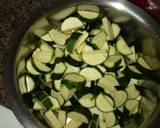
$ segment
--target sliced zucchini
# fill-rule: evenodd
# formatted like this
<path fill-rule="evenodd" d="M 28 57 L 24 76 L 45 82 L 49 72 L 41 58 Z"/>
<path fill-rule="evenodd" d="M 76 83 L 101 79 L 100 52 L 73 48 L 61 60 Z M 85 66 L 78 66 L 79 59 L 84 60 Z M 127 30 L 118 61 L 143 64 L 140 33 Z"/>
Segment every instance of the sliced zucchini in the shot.
<path fill-rule="evenodd" d="M 115 112 L 111 112 L 107 113 L 103 113 L 104 118 L 105 122 L 105 126 L 107 127 L 111 127 L 115 125 L 116 123 L 116 117 L 114 113 Z"/>
<path fill-rule="evenodd" d="M 79 74 L 75 73 L 68 73 L 66 74 L 65 74 L 62 80 L 62 84 L 64 84 L 67 88 L 72 89 L 72 88 L 81 89 L 82 86 L 85 86 L 86 82 L 86 78 Z"/>
<path fill-rule="evenodd" d="M 66 41 L 70 36 L 69 34 L 66 34 L 59 31 L 55 29 L 51 29 L 49 32 L 49 34 L 52 40 L 59 45 L 65 45 Z"/>
<path fill-rule="evenodd" d="M 115 126 L 109 128 L 121 128 L 121 126 L 119 125 L 115 125 Z"/>
<path fill-rule="evenodd" d="M 105 16 L 103 19 L 102 17 L 102 28 L 106 34 L 107 38 L 107 40 L 113 40 L 114 38 L 114 36 L 111 23 L 110 22 Z"/>
<path fill-rule="evenodd" d="M 51 94 L 50 95 L 58 100 L 59 104 L 62 105 L 64 104 L 64 100 L 60 93 L 61 92 L 57 92 L 52 89 L 51 92 Z"/>
<path fill-rule="evenodd" d="M 52 42 L 53 41 L 52 38 L 51 38 L 49 33 L 47 33 L 45 34 L 40 37 L 43 41 Z"/>
<path fill-rule="evenodd" d="M 87 118 L 82 114 L 75 111 L 71 111 L 73 112 L 69 112 L 67 115 L 67 118 L 70 118 L 75 121 L 79 121 L 83 123 L 88 123 L 89 122 Z"/>
<path fill-rule="evenodd" d="M 82 64 L 82 59 L 80 55 L 75 53 L 70 54 L 68 55 L 66 60 L 68 63 L 69 64 L 75 67 L 80 67 Z"/>
<path fill-rule="evenodd" d="M 96 69 L 91 67 L 87 67 L 83 69 L 80 71 L 80 74 L 85 77 L 87 81 L 91 81 L 100 79 L 101 77 L 102 79 L 102 74 Z"/>
<path fill-rule="evenodd" d="M 110 101 L 111 101 L 113 100 L 109 97 L 107 96 L 103 96 L 105 95 L 101 93 L 96 97 L 96 105 L 99 110 L 103 112 L 110 112 L 114 111 L 114 107 Z M 109 98 L 106 98 L 107 97 Z"/>
<path fill-rule="evenodd" d="M 131 61 L 136 62 L 137 60 L 137 54 L 135 52 L 135 46 L 134 45 L 129 48 L 132 50 L 132 54 L 131 54 L 127 56 Z"/>
<path fill-rule="evenodd" d="M 69 100 L 65 102 L 63 106 L 66 107 L 68 107 L 72 105 L 72 104 Z"/>
<path fill-rule="evenodd" d="M 60 109 L 60 104 L 57 99 L 51 96 L 49 96 L 49 98 L 52 104 L 53 105 L 51 109 L 54 110 Z"/>
<path fill-rule="evenodd" d="M 58 113 L 58 118 L 62 127 L 64 127 L 66 125 L 67 115 L 66 111 L 62 110 L 59 110 Z"/>
<path fill-rule="evenodd" d="M 49 19 L 60 20 L 62 20 L 69 16 L 73 13 L 75 12 L 76 8 L 75 6 L 71 7 L 68 7 L 64 9 L 62 9 L 62 10 L 52 14 L 49 16 Z"/>
<path fill-rule="evenodd" d="M 109 56 L 111 56 L 115 55 L 116 51 L 116 48 L 114 46 L 110 45 L 109 46 L 109 54 L 108 52 Z"/>
<path fill-rule="evenodd" d="M 91 20 L 95 19 L 99 17 L 99 7 L 95 5 L 91 5 L 88 4 L 84 5 L 80 5 L 77 7 L 77 11 L 80 16 L 86 19 Z"/>
<path fill-rule="evenodd" d="M 106 73 L 107 71 L 105 67 L 101 65 L 97 65 L 97 67 L 102 73 Z"/>
<path fill-rule="evenodd" d="M 121 29 L 118 24 L 112 23 L 112 27 L 114 38 L 114 39 L 118 37 L 120 33 Z"/>
<path fill-rule="evenodd" d="M 55 48 L 55 56 L 56 60 L 59 60 L 63 59 L 63 58 L 65 55 L 63 50 L 59 48 Z"/>
<path fill-rule="evenodd" d="M 36 59 L 41 62 L 44 63 L 49 63 L 51 61 L 54 54 L 54 48 L 51 53 L 51 51 L 41 51 L 40 48 L 37 48 L 33 53 L 32 57 L 35 59 Z"/>
<path fill-rule="evenodd" d="M 139 109 L 139 101 L 137 100 L 130 100 L 126 102 L 125 105 L 126 109 L 128 110 L 130 115 L 132 115 L 138 113 Z"/>
<path fill-rule="evenodd" d="M 90 65 L 94 66 L 102 63 L 108 58 L 108 54 L 107 51 L 103 50 L 93 50 L 91 51 L 82 51 L 82 58 L 84 62 Z"/>
<path fill-rule="evenodd" d="M 92 51 L 93 49 L 93 47 L 89 45 L 85 44 L 84 44 L 81 52 L 84 51 Z"/>
<path fill-rule="evenodd" d="M 33 110 L 44 110 L 43 106 L 38 102 L 36 101 L 33 106 Z"/>
<path fill-rule="evenodd" d="M 115 90 L 115 86 L 119 86 L 119 82 L 118 81 L 113 75 L 107 74 L 97 82 L 97 86 L 101 87 L 105 90 L 106 90 L 110 93 L 111 93 Z"/>
<path fill-rule="evenodd" d="M 61 31 L 64 31 L 62 32 L 66 31 L 75 30 L 80 28 L 83 27 L 83 22 L 79 19 L 76 17 L 70 17 L 66 19 L 65 19 L 61 25 Z"/>
<path fill-rule="evenodd" d="M 90 35 L 96 36 L 94 35 L 96 35 L 102 31 L 102 29 L 98 28 L 96 29 L 92 29 L 90 33 Z"/>
<path fill-rule="evenodd" d="M 64 64 L 68 67 L 67 68 L 65 72 L 66 73 L 79 73 L 80 72 L 80 68 L 79 67 L 75 67 L 67 63 Z"/>
<path fill-rule="evenodd" d="M 23 75 L 19 77 L 18 81 L 19 87 L 21 94 L 28 93 L 32 91 L 33 91 L 33 90 L 35 87 L 35 81 L 32 79 L 33 78 L 28 75 Z"/>
<path fill-rule="evenodd" d="M 61 79 L 59 80 L 54 80 L 53 85 L 54 83 L 54 88 L 58 91 L 60 91 L 61 85 Z"/>
<path fill-rule="evenodd" d="M 102 49 L 106 50 L 108 51 L 109 47 L 107 42 L 105 41 L 107 41 L 107 37 L 105 33 L 103 32 L 105 31 L 101 31 L 101 32 L 94 36 L 93 40 L 92 38 L 92 42 L 98 49 Z M 104 48 L 104 44 L 107 44 L 105 48 L 105 49 Z"/>
<path fill-rule="evenodd" d="M 106 125 L 104 121 L 103 120 L 99 120 L 99 128 L 106 128 Z"/>
<path fill-rule="evenodd" d="M 121 91 L 116 91 L 116 90 L 112 92 L 112 96 L 114 100 L 116 108 L 117 107 L 118 107 L 124 104 L 127 100 L 128 95 L 126 95 L 128 94 L 124 91 L 119 90 Z"/>
<path fill-rule="evenodd" d="M 135 87 L 135 85 L 129 85 L 126 89 L 126 91 L 128 95 L 128 96 L 127 100 L 131 100 L 137 98 L 140 94 L 140 93 Z"/>
<path fill-rule="evenodd" d="M 32 62 L 31 58 L 29 59 L 28 59 L 26 63 L 26 67 L 29 73 L 31 73 L 33 75 L 40 75 L 41 73 L 36 70 L 32 64 Z"/>
<path fill-rule="evenodd" d="M 69 100 L 74 94 L 75 94 L 76 90 L 75 88 L 71 89 L 67 89 L 69 88 L 64 85 L 62 85 L 60 91 L 61 94 L 65 101 Z"/>
<path fill-rule="evenodd" d="M 44 113 L 44 117 L 46 121 L 49 125 L 51 128 L 62 128 L 60 121 L 58 119 L 54 113 L 55 112 L 49 111 L 48 111 Z"/>
<path fill-rule="evenodd" d="M 143 57 L 139 57 L 138 59 L 138 63 L 142 66 L 147 69 L 152 70 L 151 68 L 147 63 Z"/>
<path fill-rule="evenodd" d="M 61 79 L 63 75 L 66 70 L 67 67 L 66 66 L 64 63 L 60 62 L 61 63 L 57 63 L 55 66 L 53 71 L 52 72 L 52 79 L 57 80 Z"/>
<path fill-rule="evenodd" d="M 95 106 L 95 102 L 94 95 L 90 93 L 87 94 L 83 96 L 79 99 L 79 103 L 84 107 L 89 108 L 91 108 Z"/>
<path fill-rule="evenodd" d="M 137 66 L 131 65 L 129 65 L 128 68 L 133 72 L 139 74 L 143 74 L 135 67 Z"/>
<path fill-rule="evenodd" d="M 92 118 L 89 124 L 88 128 L 98 128 L 99 122 L 98 124 L 99 119 L 98 121 L 98 115 L 94 114 L 93 114 Z"/>
<path fill-rule="evenodd" d="M 64 128 L 79 128 L 79 127 L 82 123 L 83 122 L 72 120 L 70 122 L 69 120 L 69 124 L 68 122 Z"/>
<path fill-rule="evenodd" d="M 122 36 L 119 36 L 117 42 L 116 43 L 116 47 L 119 52 L 124 55 L 127 55 L 132 54 L 132 50 L 130 48 L 127 43 Z"/>

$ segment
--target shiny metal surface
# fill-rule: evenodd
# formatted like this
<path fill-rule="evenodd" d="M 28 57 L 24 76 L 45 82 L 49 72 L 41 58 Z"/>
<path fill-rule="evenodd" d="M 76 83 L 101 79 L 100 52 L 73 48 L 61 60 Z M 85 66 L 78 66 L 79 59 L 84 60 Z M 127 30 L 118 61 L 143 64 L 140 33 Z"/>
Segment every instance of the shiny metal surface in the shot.
<path fill-rule="evenodd" d="M 125 39 L 131 42 L 136 42 L 136 45 L 142 53 L 154 56 L 152 57 L 160 58 L 160 26 L 147 14 L 142 10 L 129 2 L 122 0 L 88 0 L 87 3 L 91 3 L 96 4 L 105 9 L 104 13 L 112 20 L 119 23 L 121 25 L 123 33 L 127 37 L 129 37 Z M 86 3 L 86 0 L 46 0 L 45 3 L 32 13 L 30 18 L 26 21 L 22 21 L 22 23 L 18 26 L 17 30 L 11 39 L 13 45 L 10 47 L 6 53 L 4 68 L 4 73 L 5 87 L 13 110 L 18 119 L 23 125 L 26 128 L 45 128 L 27 109 L 26 105 L 23 103 L 22 98 L 17 87 L 16 74 L 16 63 L 18 60 L 19 52 L 18 52 L 21 45 L 20 43 L 26 32 L 29 28 L 37 19 L 51 11 L 57 11 L 62 8 L 73 5 L 84 3 Z M 147 121 L 143 127 L 148 128 L 152 128 L 157 118 L 160 114 L 160 107 L 158 107 L 151 118 Z M 152 64 L 152 62 L 148 62 L 155 68 L 160 68 L 159 66 Z M 160 122 L 159 125 L 160 127 Z"/>

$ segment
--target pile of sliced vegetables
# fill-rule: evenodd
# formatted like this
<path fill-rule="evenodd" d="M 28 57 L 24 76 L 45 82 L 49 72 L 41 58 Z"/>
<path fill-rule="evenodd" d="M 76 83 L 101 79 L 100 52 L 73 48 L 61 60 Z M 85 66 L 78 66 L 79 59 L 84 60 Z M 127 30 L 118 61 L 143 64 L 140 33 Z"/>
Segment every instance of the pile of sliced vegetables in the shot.
<path fill-rule="evenodd" d="M 39 112 L 41 116 L 51 128 L 120 128 L 125 126 L 128 120 L 133 120 L 142 116 L 139 108 L 142 96 L 140 92 L 137 88 L 141 81 L 148 78 L 142 73 L 151 71 L 151 67 L 147 63 L 141 54 L 136 52 L 135 45 L 129 46 L 125 39 L 121 34 L 121 28 L 117 23 L 112 23 L 107 17 L 103 16 L 99 7 L 94 5 L 80 5 L 76 7 L 70 7 L 55 14 L 51 14 L 48 18 L 52 27 L 47 32 L 43 33 L 43 27 L 39 26 L 31 33 L 38 37 L 38 40 L 35 39 L 36 47 L 27 58 L 25 64 L 26 72 L 21 74 L 18 79 L 19 87 L 22 95 L 30 95 L 32 103 L 31 112 L 35 111 Z"/>

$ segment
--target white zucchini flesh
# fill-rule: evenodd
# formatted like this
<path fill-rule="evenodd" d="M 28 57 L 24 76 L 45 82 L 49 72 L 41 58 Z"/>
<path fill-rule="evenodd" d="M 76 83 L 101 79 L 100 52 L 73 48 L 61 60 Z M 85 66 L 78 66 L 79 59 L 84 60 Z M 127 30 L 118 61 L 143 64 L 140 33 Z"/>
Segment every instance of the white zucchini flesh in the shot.
<path fill-rule="evenodd" d="M 42 105 L 38 102 L 36 101 L 33 106 L 33 109 L 36 110 L 43 110 L 44 109 L 43 105 Z"/>
<path fill-rule="evenodd" d="M 61 20 L 67 17 L 73 13 L 75 12 L 76 8 L 75 6 L 71 7 L 68 7 L 51 15 L 50 14 L 49 19 L 60 20 Z"/>
<path fill-rule="evenodd" d="M 115 125 L 116 121 L 116 117 L 114 113 L 115 112 L 111 112 L 107 113 L 103 113 L 104 118 L 105 122 L 105 126 L 107 127 L 111 127 Z"/>
<path fill-rule="evenodd" d="M 58 118 L 62 127 L 64 127 L 66 125 L 67 115 L 66 111 L 62 110 L 59 110 L 58 113 Z"/>
<path fill-rule="evenodd" d="M 69 34 L 63 33 L 55 29 L 51 29 L 49 32 L 49 34 L 52 40 L 59 45 L 65 45 L 66 41 L 70 36 Z"/>
<path fill-rule="evenodd" d="M 61 31 L 63 32 L 71 30 L 75 30 L 79 28 L 83 27 L 83 24 L 81 20 L 76 17 L 70 17 L 66 19 L 65 19 L 61 25 Z"/>
<path fill-rule="evenodd" d="M 99 128 L 106 128 L 106 125 L 104 121 L 102 120 L 97 121 L 99 122 Z"/>
<path fill-rule="evenodd" d="M 80 68 L 79 67 L 75 67 L 67 63 L 64 64 L 68 67 L 67 68 L 65 72 L 66 73 L 79 73 L 80 72 Z"/>
<path fill-rule="evenodd" d="M 87 118 L 85 118 L 87 117 L 82 114 L 74 111 L 70 112 L 67 114 L 68 119 L 69 118 L 70 118 L 75 121 L 79 121 L 83 123 L 88 123 L 89 122 Z"/>
<path fill-rule="evenodd" d="M 133 65 L 129 65 L 128 68 L 132 71 L 139 74 L 143 74 Z"/>
<path fill-rule="evenodd" d="M 109 54 L 108 52 L 109 56 L 111 56 L 115 55 L 116 51 L 116 48 L 114 46 L 110 45 L 109 46 Z"/>
<path fill-rule="evenodd" d="M 97 86 L 101 87 L 105 90 L 106 90 L 110 93 L 111 93 L 115 90 L 115 86 L 119 86 L 119 82 L 118 81 L 113 75 L 107 74 L 105 76 L 98 81 Z"/>
<path fill-rule="evenodd" d="M 111 93 L 113 94 L 111 94 L 114 100 L 116 108 L 117 107 L 118 107 L 124 104 L 127 100 L 128 95 L 127 94 L 125 91 L 120 91 L 122 90 L 118 91 L 116 90 Z"/>
<path fill-rule="evenodd" d="M 121 29 L 118 24 L 112 23 L 112 27 L 114 38 L 114 39 L 118 37 L 120 33 Z"/>
<path fill-rule="evenodd" d="M 112 100 L 109 96 L 108 99 L 101 93 L 96 97 L 96 105 L 99 110 L 103 112 L 110 112 L 114 111 L 114 107 L 110 101 Z M 108 100 L 109 99 L 111 100 Z"/>
<path fill-rule="evenodd" d="M 96 69 L 91 67 L 87 67 L 87 68 L 82 69 L 80 72 L 81 75 L 85 77 L 87 81 L 89 81 L 96 80 L 102 78 L 102 74 Z"/>
<path fill-rule="evenodd" d="M 135 51 L 135 46 L 131 46 L 130 49 L 132 50 L 132 54 L 131 54 L 127 56 L 131 61 L 136 62 L 137 60 L 137 55 Z"/>
<path fill-rule="evenodd" d="M 51 72 L 56 73 L 59 74 L 57 73 L 63 74 L 66 70 L 67 67 L 66 66 L 64 63 L 60 62 L 61 63 L 57 63 L 55 66 L 54 70 Z"/>
<path fill-rule="evenodd" d="M 62 128 L 60 121 L 58 120 L 55 114 L 51 111 L 48 111 L 44 113 L 44 116 L 47 123 L 48 123 L 51 128 Z"/>
<path fill-rule="evenodd" d="M 82 123 L 83 122 L 72 120 L 68 123 L 67 123 L 65 127 L 63 128 L 79 128 L 79 127 Z"/>
<path fill-rule="evenodd" d="M 112 27 L 110 21 L 105 17 L 103 18 L 102 19 L 102 28 L 106 34 L 107 38 L 107 40 L 113 40 L 114 38 Z"/>
<path fill-rule="evenodd" d="M 82 51 L 80 52 L 85 51 L 92 51 L 94 49 L 92 47 L 86 44 L 84 44 L 82 48 Z"/>
<path fill-rule="evenodd" d="M 95 102 L 94 95 L 90 93 L 88 94 L 87 94 L 83 96 L 79 99 L 79 103 L 83 106 L 87 108 L 91 108 L 95 106 Z"/>
<path fill-rule="evenodd" d="M 127 55 L 132 54 L 132 51 L 125 40 L 124 40 L 122 36 L 119 36 L 116 43 L 116 47 L 119 52 L 124 55 Z"/>
<path fill-rule="evenodd" d="M 138 112 L 139 108 L 139 101 L 137 100 L 130 100 L 126 102 L 125 105 L 126 109 L 128 110 L 130 115 L 135 114 Z"/>
<path fill-rule="evenodd" d="M 79 5 L 77 8 L 78 13 L 81 17 L 91 20 L 96 19 L 99 15 L 99 7 L 95 5 Z"/>
<path fill-rule="evenodd" d="M 135 87 L 135 85 L 128 85 L 128 88 L 127 86 L 126 91 L 128 95 L 128 99 L 126 100 L 129 100 L 137 98 L 140 94 L 140 93 Z"/>
<path fill-rule="evenodd" d="M 93 50 L 91 51 L 82 51 L 82 57 L 83 61 L 90 65 L 94 66 L 102 63 L 108 58 L 108 55 L 107 51 L 103 50 Z"/>

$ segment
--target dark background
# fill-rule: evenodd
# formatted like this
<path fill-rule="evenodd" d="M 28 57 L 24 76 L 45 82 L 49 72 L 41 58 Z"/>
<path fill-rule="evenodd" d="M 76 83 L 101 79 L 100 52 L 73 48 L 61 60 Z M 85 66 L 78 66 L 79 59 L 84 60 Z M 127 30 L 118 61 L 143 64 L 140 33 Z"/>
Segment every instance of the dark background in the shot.
<path fill-rule="evenodd" d="M 0 104 L 5 106 L 9 107 L 9 105 L 3 87 L 4 83 L 3 85 L 2 73 L 3 71 L 2 69 L 4 53 L 6 48 L 11 44 L 8 44 L 13 42 L 9 42 L 11 36 L 14 32 L 18 23 L 21 19 L 27 19 L 33 10 L 37 8 L 40 4 L 41 5 L 43 0 L 0 0 Z M 157 17 L 157 15 L 156 16 L 156 20 L 159 20 L 160 22 L 160 16 Z M 149 13 L 153 15 L 153 12 L 150 12 L 150 10 L 147 10 Z M 135 2 L 137 5 L 136 0 L 130 0 L 131 2 L 135 1 Z M 158 14 L 160 14 L 160 10 L 159 10 L 157 14 Z M 140 4 L 139 6 L 141 6 Z"/>

